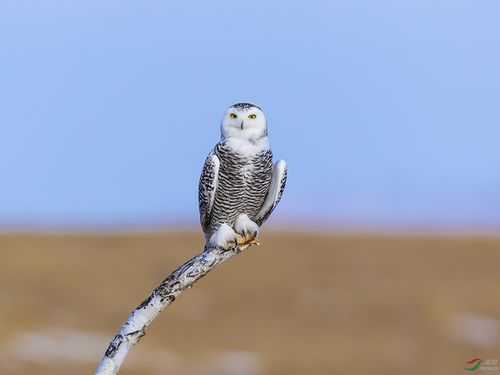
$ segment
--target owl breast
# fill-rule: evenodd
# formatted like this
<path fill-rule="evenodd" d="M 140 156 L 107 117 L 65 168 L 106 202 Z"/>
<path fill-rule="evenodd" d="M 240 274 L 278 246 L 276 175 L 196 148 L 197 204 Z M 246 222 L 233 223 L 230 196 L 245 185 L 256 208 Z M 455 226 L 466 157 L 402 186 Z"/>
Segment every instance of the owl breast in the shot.
<path fill-rule="evenodd" d="M 240 214 L 247 214 L 253 221 L 255 216 L 259 213 L 271 184 L 272 172 L 272 152 L 268 150 L 261 151 L 252 155 L 243 155 L 236 152 L 223 143 L 219 143 L 214 150 L 220 161 L 218 180 L 214 203 L 211 213 L 210 227 L 207 234 L 209 235 L 215 231 L 223 222 L 233 226 L 236 219 Z"/>

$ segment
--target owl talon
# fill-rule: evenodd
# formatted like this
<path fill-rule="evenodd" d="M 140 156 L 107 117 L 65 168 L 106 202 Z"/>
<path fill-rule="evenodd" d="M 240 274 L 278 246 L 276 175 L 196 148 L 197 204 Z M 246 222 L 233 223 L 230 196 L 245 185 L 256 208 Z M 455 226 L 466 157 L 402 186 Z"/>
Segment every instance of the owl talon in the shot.
<path fill-rule="evenodd" d="M 258 225 L 254 222 L 245 214 L 240 214 L 236 220 L 234 226 L 235 232 L 239 234 L 239 246 L 249 246 L 258 244 L 256 239 L 259 233 L 259 229 Z"/>
<path fill-rule="evenodd" d="M 238 236 L 237 242 L 238 246 L 245 248 L 254 245 L 259 245 L 261 244 L 257 241 L 255 237 L 250 237 L 252 238 L 242 236 Z"/>
<path fill-rule="evenodd" d="M 255 239 L 254 239 L 249 242 L 247 243 L 251 246 L 252 245 L 260 246 L 260 242 Z"/>

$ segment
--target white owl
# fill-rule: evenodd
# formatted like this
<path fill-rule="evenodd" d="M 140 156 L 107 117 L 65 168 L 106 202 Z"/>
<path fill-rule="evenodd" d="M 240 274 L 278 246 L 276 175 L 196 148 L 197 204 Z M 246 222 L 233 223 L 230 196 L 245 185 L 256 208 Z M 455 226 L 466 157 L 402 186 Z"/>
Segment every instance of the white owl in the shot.
<path fill-rule="evenodd" d="M 256 105 L 248 103 L 237 103 L 228 108 L 222 121 L 221 130 L 221 138 L 207 158 L 202 171 L 199 184 L 199 202 L 200 220 L 208 246 L 225 248 L 235 244 L 243 245 L 255 243 L 261 225 L 270 215 L 280 200 L 285 187 L 287 176 L 286 161 L 280 160 L 273 165 L 271 148 L 269 143 L 266 117 L 261 108 Z"/>

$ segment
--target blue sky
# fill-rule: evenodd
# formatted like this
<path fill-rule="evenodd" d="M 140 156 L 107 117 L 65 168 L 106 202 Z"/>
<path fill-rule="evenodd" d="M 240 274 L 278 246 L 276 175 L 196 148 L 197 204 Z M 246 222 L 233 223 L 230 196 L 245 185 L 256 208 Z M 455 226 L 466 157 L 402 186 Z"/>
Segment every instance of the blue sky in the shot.
<path fill-rule="evenodd" d="M 398 229 L 500 229 L 500 26 L 498 1 L 316 1 L 303 2 L 283 1 L 182 1 L 8 1 L 0 4 L 0 183 L 0 223 L 4 226 L 32 227 L 53 226 L 147 225 L 157 223 L 184 225 L 197 222 L 197 181 L 204 158 L 219 137 L 219 124 L 224 109 L 235 101 L 248 100 L 262 105 L 268 114 L 272 146 L 276 156 L 287 160 L 290 170 L 289 187 L 273 222 L 315 226 Z"/>

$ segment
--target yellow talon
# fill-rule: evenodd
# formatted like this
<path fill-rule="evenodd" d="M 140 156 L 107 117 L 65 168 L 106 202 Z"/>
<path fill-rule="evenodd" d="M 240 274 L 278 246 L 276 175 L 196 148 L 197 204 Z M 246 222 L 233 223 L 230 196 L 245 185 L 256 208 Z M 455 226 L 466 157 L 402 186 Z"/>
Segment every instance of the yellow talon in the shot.
<path fill-rule="evenodd" d="M 255 245 L 259 246 L 260 244 L 254 236 L 254 238 L 250 238 L 239 235 L 238 234 L 237 240 L 237 244 L 241 247 L 245 247 L 245 248 L 250 246 Z"/>

